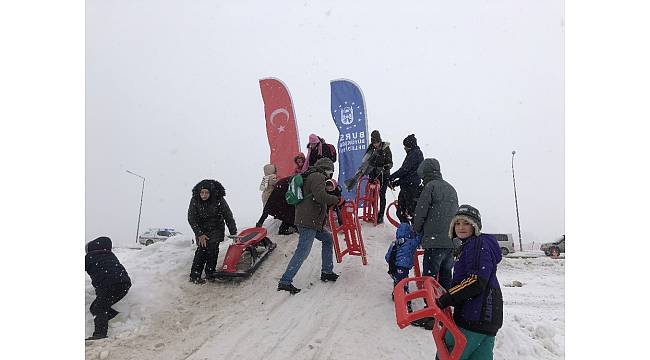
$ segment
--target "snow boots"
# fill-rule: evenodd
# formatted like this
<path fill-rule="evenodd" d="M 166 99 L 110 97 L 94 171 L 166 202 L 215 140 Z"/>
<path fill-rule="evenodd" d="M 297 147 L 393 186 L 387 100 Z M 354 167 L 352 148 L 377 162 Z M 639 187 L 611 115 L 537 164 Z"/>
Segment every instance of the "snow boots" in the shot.
<path fill-rule="evenodd" d="M 207 281 L 206 280 L 199 277 L 197 278 L 190 278 L 190 280 L 189 281 L 193 283 L 198 285 L 203 284 Z"/>
<path fill-rule="evenodd" d="M 333 281 L 334 282 L 338 279 L 339 275 L 334 273 L 321 273 L 321 278 L 320 276 L 321 281 L 325 282 L 329 281 Z"/>
<path fill-rule="evenodd" d="M 419 319 L 411 322 L 411 325 L 419 327 L 422 327 L 426 330 L 433 330 L 434 318 L 430 317 L 424 317 L 426 318 Z"/>
<path fill-rule="evenodd" d="M 281 291 L 281 290 L 290 292 L 292 295 L 295 294 L 299 293 L 301 290 L 302 289 L 297 288 L 291 284 L 278 283 L 277 291 Z"/>
<path fill-rule="evenodd" d="M 87 341 L 98 340 L 107 338 L 107 336 L 105 335 L 94 335 L 85 339 Z"/>

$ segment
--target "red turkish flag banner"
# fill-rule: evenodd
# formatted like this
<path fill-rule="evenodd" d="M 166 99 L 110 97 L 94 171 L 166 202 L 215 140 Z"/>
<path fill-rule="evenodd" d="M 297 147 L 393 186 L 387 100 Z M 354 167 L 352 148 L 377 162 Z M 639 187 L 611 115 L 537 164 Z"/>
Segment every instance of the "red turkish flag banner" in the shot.
<path fill-rule="evenodd" d="M 276 166 L 278 178 L 282 178 L 288 176 L 293 175 L 296 165 L 293 161 L 294 156 L 300 151 L 299 139 L 293 106 L 290 95 L 285 85 L 281 80 L 273 78 L 266 78 L 259 80 L 261 92 L 264 104 L 267 135 L 270 148 L 270 163 Z"/>

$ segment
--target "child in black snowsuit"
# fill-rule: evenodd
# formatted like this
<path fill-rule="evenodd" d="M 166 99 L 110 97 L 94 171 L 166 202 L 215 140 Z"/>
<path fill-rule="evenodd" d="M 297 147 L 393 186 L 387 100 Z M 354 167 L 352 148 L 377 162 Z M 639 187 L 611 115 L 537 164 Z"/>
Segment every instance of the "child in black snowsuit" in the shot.
<path fill-rule="evenodd" d="M 119 313 L 111 307 L 124 297 L 131 286 L 131 281 L 125 269 L 112 251 L 112 243 L 109 237 L 100 237 L 86 244 L 85 269 L 90 277 L 97 296 L 90 306 L 90 311 L 95 317 L 94 321 L 95 327 L 93 335 L 85 340 L 93 340 L 107 338 L 108 321 L 116 316 Z"/>
<path fill-rule="evenodd" d="M 190 275 L 190 281 L 197 284 L 202 284 L 206 281 L 200 277 L 205 268 L 206 279 L 213 282 L 216 278 L 216 267 L 219 249 L 219 243 L 224 240 L 225 232 L 224 221 L 227 226 L 230 234 L 234 236 L 237 232 L 236 224 L 231 211 L 225 199 L 225 189 L 217 180 L 207 179 L 198 183 L 192 190 L 192 196 L 188 210 L 188 221 L 196 237 L 198 247 L 195 253 Z"/>

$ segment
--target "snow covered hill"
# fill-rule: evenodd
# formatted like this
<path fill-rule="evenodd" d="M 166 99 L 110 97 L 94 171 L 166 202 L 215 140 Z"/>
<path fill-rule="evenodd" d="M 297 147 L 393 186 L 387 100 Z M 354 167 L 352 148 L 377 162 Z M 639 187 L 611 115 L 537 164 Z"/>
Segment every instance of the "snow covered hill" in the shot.
<path fill-rule="evenodd" d="M 251 278 L 243 281 L 196 285 L 188 282 L 188 275 L 195 247 L 185 238 L 174 238 L 138 250 L 116 249 L 116 253 L 129 272 L 133 285 L 128 295 L 114 307 L 121 313 L 110 322 L 109 339 L 86 343 L 86 359 L 327 359 L 414 359 L 433 358 L 436 349 L 430 331 L 415 327 L 397 328 L 391 295 L 392 282 L 386 273 L 387 266 L 383 258 L 389 242 L 394 236 L 394 227 L 386 224 L 375 227 L 364 225 L 364 237 L 369 259 L 369 266 L 363 266 L 359 257 L 345 257 L 342 264 L 335 264 L 335 271 L 341 274 L 338 282 L 320 282 L 320 243 L 315 241 L 312 251 L 293 283 L 304 291 L 296 295 L 276 291 L 277 283 L 296 246 L 297 235 L 286 236 L 270 235 L 279 246 Z M 499 267 L 498 274 L 504 296 L 504 325 L 496 338 L 495 359 L 564 359 L 565 316 L 564 311 L 564 259 L 536 258 L 504 258 Z M 86 276 L 86 336 L 91 335 L 93 327 L 88 307 L 94 298 L 94 290 Z M 229 241 L 221 243 L 220 265 Z M 277 234 L 277 224 L 270 226 L 269 234 Z M 511 287 L 514 280 L 524 283 L 522 287 Z"/>

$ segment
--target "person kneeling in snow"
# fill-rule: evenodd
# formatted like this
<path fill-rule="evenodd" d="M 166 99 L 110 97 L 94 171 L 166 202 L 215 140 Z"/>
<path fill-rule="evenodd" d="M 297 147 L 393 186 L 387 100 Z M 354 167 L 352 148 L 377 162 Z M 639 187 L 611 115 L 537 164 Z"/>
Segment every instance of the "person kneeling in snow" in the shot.
<path fill-rule="evenodd" d="M 419 246 L 422 238 L 414 232 L 410 224 L 402 222 L 396 231 L 396 238 L 391 244 L 385 256 L 385 259 L 389 266 L 388 274 L 393 278 L 394 288 L 403 279 L 408 277 L 410 270 L 414 265 L 413 261 L 416 250 Z"/>
<path fill-rule="evenodd" d="M 501 251 L 496 239 L 491 235 L 481 233 L 481 219 L 479 211 L 474 207 L 467 205 L 461 205 L 458 210 L 450 225 L 449 234 L 450 238 L 458 237 L 462 242 L 460 255 L 454 266 L 452 285 L 448 292 L 436 300 L 436 304 L 442 309 L 448 306 L 454 306 L 453 319 L 467 339 L 467 343 L 460 359 L 492 359 L 495 337 L 503 322 L 503 299 L 499 283 L 496 275 L 497 265 L 502 260 Z M 454 344 L 453 338 L 448 331 L 445 336 L 445 342 L 451 349 Z"/>
<path fill-rule="evenodd" d="M 95 327 L 93 335 L 85 340 L 93 340 L 102 339 L 107 337 L 108 324 L 109 320 L 115 317 L 119 312 L 113 309 L 112 306 L 123 298 L 127 293 L 131 285 L 131 281 L 125 269 L 111 250 L 112 248 L 112 243 L 109 237 L 99 237 L 86 244 L 85 269 L 90 277 L 96 293 L 96 298 L 90 306 L 90 311 L 95 317 L 94 321 Z"/>

